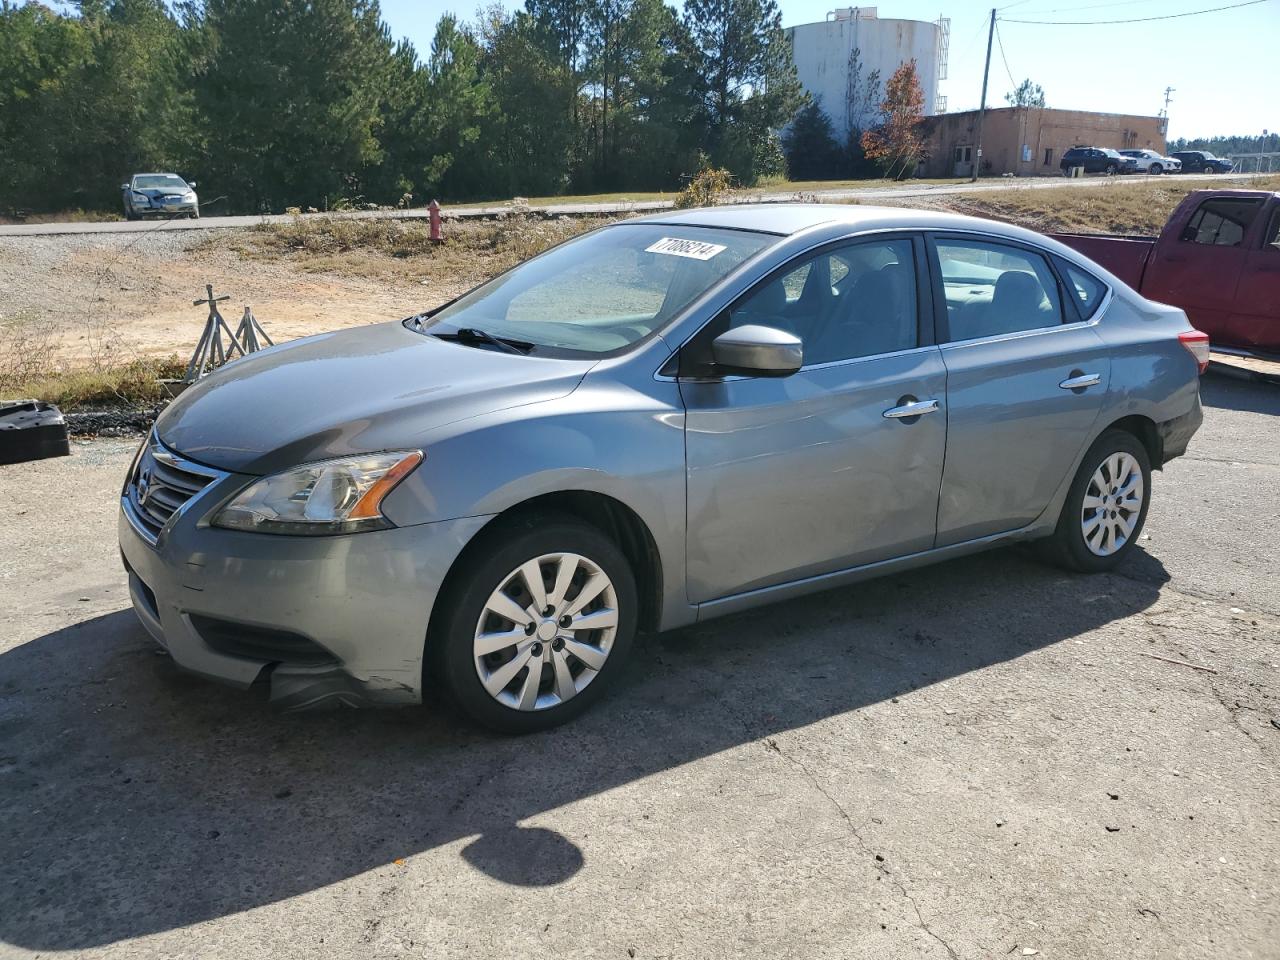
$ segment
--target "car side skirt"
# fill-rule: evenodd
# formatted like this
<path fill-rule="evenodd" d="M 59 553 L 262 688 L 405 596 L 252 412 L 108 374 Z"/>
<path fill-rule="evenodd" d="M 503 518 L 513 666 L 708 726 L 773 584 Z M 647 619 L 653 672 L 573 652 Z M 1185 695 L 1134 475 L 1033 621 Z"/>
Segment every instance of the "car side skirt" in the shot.
<path fill-rule="evenodd" d="M 781 584 L 764 587 L 700 604 L 698 608 L 698 622 L 764 605 L 913 569 L 978 552 L 1003 544 L 1040 538 L 1053 532 L 1056 521 L 1056 512 L 1051 522 L 1043 516 L 1027 526 L 1018 529 L 891 559 L 835 571 Z"/>

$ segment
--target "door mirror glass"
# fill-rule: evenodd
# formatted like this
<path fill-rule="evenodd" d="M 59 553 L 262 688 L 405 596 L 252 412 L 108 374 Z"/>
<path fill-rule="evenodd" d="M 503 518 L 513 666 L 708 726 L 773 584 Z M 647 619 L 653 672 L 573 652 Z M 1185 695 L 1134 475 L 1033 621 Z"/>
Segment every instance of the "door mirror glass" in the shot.
<path fill-rule="evenodd" d="M 761 377 L 786 377 L 799 370 L 803 362 L 803 347 L 800 338 L 781 330 L 761 325 L 750 324 L 731 329 L 717 337 L 712 344 L 712 353 L 717 373 L 724 375 L 739 375 Z"/>
<path fill-rule="evenodd" d="M 188 184 L 189 187 L 194 188 L 198 185 L 196 181 L 190 181 Z"/>

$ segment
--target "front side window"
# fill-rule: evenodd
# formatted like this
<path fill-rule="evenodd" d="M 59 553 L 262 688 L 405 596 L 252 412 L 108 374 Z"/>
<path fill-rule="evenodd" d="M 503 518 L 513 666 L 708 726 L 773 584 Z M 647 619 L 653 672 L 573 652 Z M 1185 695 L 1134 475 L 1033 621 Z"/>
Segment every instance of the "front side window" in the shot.
<path fill-rule="evenodd" d="M 910 239 L 886 239 L 856 243 L 824 251 L 755 288 L 729 310 L 728 327 L 758 324 L 787 331 L 801 338 L 806 366 L 913 349 L 918 345 L 918 319 L 915 263 Z"/>
<path fill-rule="evenodd" d="M 1058 325 L 1064 318 L 1056 280 L 1045 257 L 1035 252 L 990 241 L 947 238 L 938 240 L 935 245 L 946 299 L 950 341 L 977 339 Z"/>
<path fill-rule="evenodd" d="M 1236 247 L 1241 244 L 1245 235 L 1262 206 L 1262 199 L 1217 198 L 1205 201 L 1193 214 L 1181 236 L 1182 241 L 1205 245 Z"/>
<path fill-rule="evenodd" d="M 1274 251 L 1280 252 L 1280 209 L 1277 209 L 1272 215 L 1264 237 L 1264 249 L 1269 248 Z"/>
<path fill-rule="evenodd" d="M 656 331 L 743 261 L 780 239 L 770 234 L 679 225 L 622 223 L 599 230 L 553 249 L 474 290 L 414 327 L 426 334 L 448 337 L 460 330 L 482 331 L 488 336 L 522 342 L 536 355 L 587 356 L 608 354 L 625 349 Z"/>

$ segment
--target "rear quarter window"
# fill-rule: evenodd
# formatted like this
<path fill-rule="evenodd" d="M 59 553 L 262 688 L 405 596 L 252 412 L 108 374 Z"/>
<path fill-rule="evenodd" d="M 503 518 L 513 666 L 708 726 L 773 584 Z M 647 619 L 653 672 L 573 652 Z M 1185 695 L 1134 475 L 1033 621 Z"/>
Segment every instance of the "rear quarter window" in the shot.
<path fill-rule="evenodd" d="M 1068 283 L 1067 295 L 1071 297 L 1082 320 L 1089 320 L 1094 316 L 1107 292 L 1107 287 L 1102 281 L 1070 262 L 1058 260 L 1059 271 Z"/>

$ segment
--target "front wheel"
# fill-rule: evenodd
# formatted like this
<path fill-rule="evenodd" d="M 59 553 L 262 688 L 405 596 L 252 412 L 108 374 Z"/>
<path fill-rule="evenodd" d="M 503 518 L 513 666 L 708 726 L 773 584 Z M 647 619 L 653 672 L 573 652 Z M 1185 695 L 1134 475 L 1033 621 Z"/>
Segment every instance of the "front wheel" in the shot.
<path fill-rule="evenodd" d="M 634 573 L 618 546 L 596 528 L 571 517 L 530 517 L 492 530 L 463 563 L 441 603 L 445 606 L 429 637 L 428 660 L 451 699 L 474 721 L 505 734 L 524 734 L 557 726 L 577 716 L 598 699 L 622 668 L 634 638 L 639 612 Z"/>
<path fill-rule="evenodd" d="M 1105 174 L 1108 176 L 1114 176 L 1118 171 L 1118 167 L 1114 164 L 1108 164 L 1105 170 Z"/>
<path fill-rule="evenodd" d="M 1157 163 L 1153 163 L 1149 169 L 1149 173 L 1153 175 L 1159 175 L 1163 172 L 1163 168 L 1161 164 Z"/>
<path fill-rule="evenodd" d="M 1071 486 L 1054 534 L 1043 546 L 1049 559 L 1067 568 L 1086 573 L 1103 572 L 1114 568 L 1131 552 L 1143 529 L 1150 500 L 1151 477 L 1149 456 L 1143 444 L 1129 432 L 1109 429 L 1093 443 L 1083 459 Z"/>

